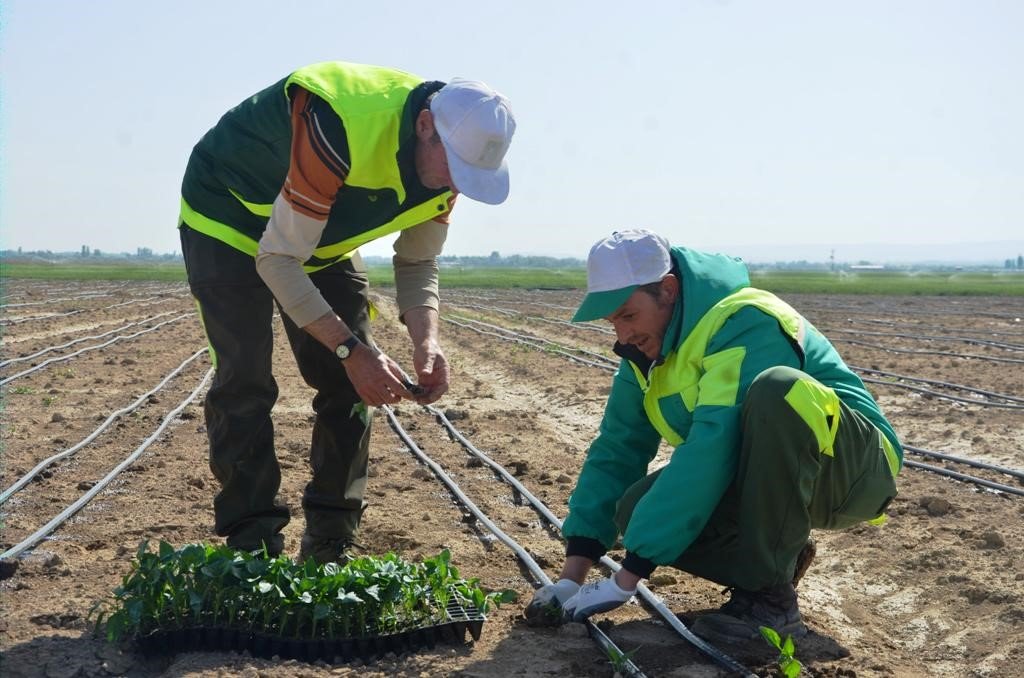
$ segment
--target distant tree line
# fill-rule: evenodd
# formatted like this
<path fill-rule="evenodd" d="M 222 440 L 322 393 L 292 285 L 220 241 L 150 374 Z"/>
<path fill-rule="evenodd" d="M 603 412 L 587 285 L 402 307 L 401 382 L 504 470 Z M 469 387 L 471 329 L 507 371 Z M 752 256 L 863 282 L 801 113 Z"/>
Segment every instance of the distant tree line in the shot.
<path fill-rule="evenodd" d="M 126 252 L 112 253 L 102 251 L 98 248 L 93 248 L 84 244 L 78 251 L 70 251 L 56 252 L 49 250 L 25 250 L 21 247 L 0 251 L 0 258 L 11 261 L 43 263 L 111 263 L 119 261 L 146 262 L 173 262 L 182 260 L 181 255 L 176 252 L 159 254 L 147 247 L 138 247 L 134 253 Z"/>

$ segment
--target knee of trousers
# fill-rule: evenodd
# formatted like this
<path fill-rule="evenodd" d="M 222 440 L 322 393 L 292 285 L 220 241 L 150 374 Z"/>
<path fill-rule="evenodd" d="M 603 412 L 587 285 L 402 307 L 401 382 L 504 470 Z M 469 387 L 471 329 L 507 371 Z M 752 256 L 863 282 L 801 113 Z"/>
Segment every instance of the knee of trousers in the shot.
<path fill-rule="evenodd" d="M 793 410 L 786 400 L 787 395 L 799 380 L 812 378 L 803 371 L 787 366 L 775 366 L 762 371 L 751 383 L 744 398 L 742 409 L 744 421 L 748 421 L 750 414 L 757 412 L 762 418 L 767 417 L 772 418 L 777 414 L 792 414 Z"/>

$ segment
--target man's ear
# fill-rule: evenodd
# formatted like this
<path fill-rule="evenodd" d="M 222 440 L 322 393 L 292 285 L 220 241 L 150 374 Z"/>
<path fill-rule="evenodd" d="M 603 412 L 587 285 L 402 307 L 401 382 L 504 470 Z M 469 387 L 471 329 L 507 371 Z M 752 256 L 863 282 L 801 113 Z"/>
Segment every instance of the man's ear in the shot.
<path fill-rule="evenodd" d="M 673 274 L 669 273 L 661 279 L 661 294 L 666 303 L 673 304 L 679 297 L 681 287 L 679 279 Z"/>
<path fill-rule="evenodd" d="M 429 109 L 424 108 L 418 115 L 415 122 L 415 128 L 416 134 L 419 139 L 424 141 L 428 140 L 435 134 L 435 130 L 432 113 Z"/>

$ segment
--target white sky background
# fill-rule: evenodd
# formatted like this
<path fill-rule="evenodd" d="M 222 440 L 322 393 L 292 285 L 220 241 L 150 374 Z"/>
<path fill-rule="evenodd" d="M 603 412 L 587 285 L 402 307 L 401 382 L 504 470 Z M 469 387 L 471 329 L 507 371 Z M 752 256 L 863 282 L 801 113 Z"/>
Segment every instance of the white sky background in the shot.
<path fill-rule="evenodd" d="M 496 208 L 459 199 L 445 252 L 451 254 L 524 253 L 584 257 L 592 242 L 616 228 L 640 226 L 659 231 L 678 244 L 721 249 L 804 244 L 908 243 L 933 244 L 1024 239 L 1024 7 L 1020 1 L 815 1 L 515 2 L 376 3 L 215 0 L 139 1 L 3 0 L 0 11 L 0 247 L 68 251 L 85 245 L 114 253 L 147 246 L 160 253 L 179 250 L 175 228 L 182 171 L 192 146 L 226 109 L 303 64 L 338 59 L 393 66 L 441 81 L 457 75 L 484 80 L 510 97 L 519 127 L 509 157 L 513 185 L 509 201 Z M 390 254 L 390 240 L 363 248 L 364 254 Z"/>

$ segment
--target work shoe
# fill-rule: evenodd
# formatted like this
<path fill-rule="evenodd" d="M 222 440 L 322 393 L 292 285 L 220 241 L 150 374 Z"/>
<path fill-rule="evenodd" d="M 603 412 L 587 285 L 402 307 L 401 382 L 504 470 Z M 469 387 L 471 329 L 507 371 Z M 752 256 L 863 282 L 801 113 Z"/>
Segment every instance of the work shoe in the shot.
<path fill-rule="evenodd" d="M 760 627 L 765 626 L 772 628 L 784 638 L 788 635 L 799 638 L 807 634 L 807 629 L 802 620 L 797 603 L 797 596 L 791 582 L 755 592 L 733 587 L 731 598 L 719 610 L 699 617 L 692 626 L 693 632 L 711 642 L 740 643 L 761 638 Z"/>
<path fill-rule="evenodd" d="M 305 533 L 301 540 L 298 562 L 303 563 L 310 558 L 314 559 L 317 564 L 321 565 L 331 562 L 344 564 L 353 558 L 348 552 L 354 544 L 350 537 L 329 538 L 325 537 L 315 537 Z"/>
<path fill-rule="evenodd" d="M 793 588 L 796 588 L 798 584 L 808 570 L 814 559 L 816 554 L 816 542 L 812 539 L 808 538 L 807 542 L 798 555 L 792 581 Z"/>

